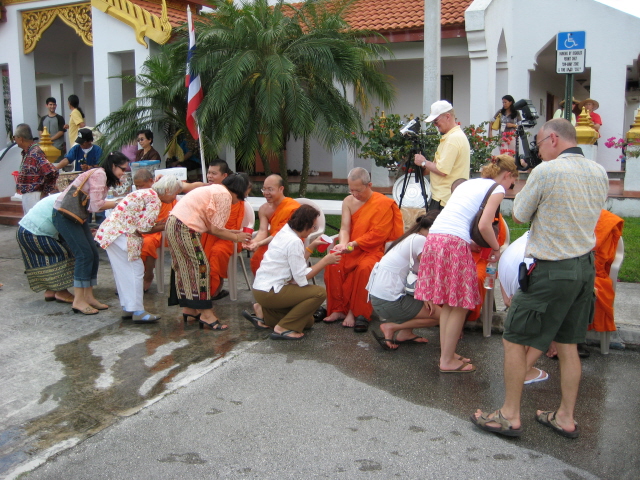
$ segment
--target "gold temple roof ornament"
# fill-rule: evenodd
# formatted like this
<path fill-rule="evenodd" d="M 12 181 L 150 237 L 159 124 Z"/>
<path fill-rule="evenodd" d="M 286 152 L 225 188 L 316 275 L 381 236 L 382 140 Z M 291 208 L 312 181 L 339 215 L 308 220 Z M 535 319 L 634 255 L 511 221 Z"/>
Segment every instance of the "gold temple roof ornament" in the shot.
<path fill-rule="evenodd" d="M 598 133 L 593 127 L 594 124 L 589 113 L 584 107 L 578 119 L 576 127 L 577 143 L 584 145 L 593 145 L 598 139 Z"/>
<path fill-rule="evenodd" d="M 25 55 L 31 53 L 35 48 L 43 33 L 50 27 L 54 20 L 58 17 L 78 34 L 86 45 L 93 46 L 91 6 L 87 3 L 81 4 L 66 5 L 22 12 L 24 51 Z"/>

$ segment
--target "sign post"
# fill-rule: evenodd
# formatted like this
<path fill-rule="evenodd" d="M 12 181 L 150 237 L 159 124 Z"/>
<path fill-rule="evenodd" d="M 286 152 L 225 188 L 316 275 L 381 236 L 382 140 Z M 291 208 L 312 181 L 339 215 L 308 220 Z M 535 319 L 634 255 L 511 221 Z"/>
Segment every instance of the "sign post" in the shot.
<path fill-rule="evenodd" d="M 556 71 L 560 74 L 566 74 L 564 118 L 570 121 L 573 107 L 573 77 L 575 73 L 583 73 L 585 68 L 586 42 L 586 35 L 584 31 L 578 31 L 576 32 L 561 32 L 557 34 L 557 43 L 556 41 L 557 56 Z"/>

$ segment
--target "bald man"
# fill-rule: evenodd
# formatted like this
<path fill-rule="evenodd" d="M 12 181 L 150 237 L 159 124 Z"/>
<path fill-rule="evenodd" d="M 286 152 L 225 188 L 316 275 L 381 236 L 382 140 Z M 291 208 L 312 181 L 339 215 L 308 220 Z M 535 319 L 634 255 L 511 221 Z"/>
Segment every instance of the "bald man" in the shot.
<path fill-rule="evenodd" d="M 372 307 L 365 288 L 374 265 L 383 257 L 386 242 L 392 241 L 401 236 L 404 230 L 402 215 L 394 200 L 372 190 L 372 185 L 369 174 L 365 169 L 357 167 L 351 170 L 348 177 L 350 195 L 343 200 L 341 225 L 338 242 L 334 249 L 343 254 L 339 264 L 328 266 L 325 271 L 325 283 L 327 291 L 327 309 L 330 315 L 323 320 L 329 324 L 341 320 L 344 327 L 355 327 L 355 332 L 366 332 L 371 319 Z"/>
<path fill-rule="evenodd" d="M 300 205 L 297 201 L 284 195 L 284 183 L 281 175 L 273 174 L 265 179 L 262 190 L 264 196 L 267 202 L 261 206 L 258 212 L 259 222 L 260 223 L 258 232 L 256 236 L 245 248 L 254 253 L 250 263 L 252 272 L 255 276 L 264 255 L 268 248 L 269 244 L 275 235 L 286 225 L 294 211 L 298 209 Z"/>

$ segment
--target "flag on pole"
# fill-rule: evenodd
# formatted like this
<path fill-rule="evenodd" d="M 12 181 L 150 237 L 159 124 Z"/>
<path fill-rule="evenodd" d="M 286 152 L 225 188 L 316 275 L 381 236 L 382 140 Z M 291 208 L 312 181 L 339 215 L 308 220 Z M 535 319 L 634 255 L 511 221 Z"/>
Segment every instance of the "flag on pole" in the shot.
<path fill-rule="evenodd" d="M 202 101 L 203 97 L 203 92 L 199 76 L 191 73 L 191 60 L 195 53 L 196 47 L 195 31 L 193 25 L 190 7 L 187 6 L 189 38 L 189 46 L 186 71 L 186 86 L 188 90 L 188 97 L 187 116 L 186 123 L 191 134 L 194 139 L 199 139 L 199 131 L 197 126 L 195 117 L 197 109 Z"/>

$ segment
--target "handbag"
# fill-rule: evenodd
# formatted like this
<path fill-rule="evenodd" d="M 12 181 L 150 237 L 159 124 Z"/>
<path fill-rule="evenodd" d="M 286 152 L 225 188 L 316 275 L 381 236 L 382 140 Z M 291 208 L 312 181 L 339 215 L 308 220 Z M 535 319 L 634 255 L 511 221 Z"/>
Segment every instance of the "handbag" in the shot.
<path fill-rule="evenodd" d="M 495 119 L 491 125 L 492 130 L 498 131 L 500 130 L 501 122 L 501 116 L 499 111 Z"/>
<path fill-rule="evenodd" d="M 487 201 L 494 190 L 498 185 L 498 183 L 494 183 L 493 187 L 490 187 L 481 204 L 478 211 L 472 221 L 470 228 L 470 235 L 472 240 L 479 246 L 483 248 L 491 248 L 491 246 L 486 242 L 481 233 L 479 227 L 479 223 L 485 208 Z M 496 238 L 498 237 L 499 227 L 499 222 L 500 206 L 497 207 L 492 225 Z"/>
<path fill-rule="evenodd" d="M 414 235 L 411 239 L 409 253 L 409 266 L 410 268 L 406 278 L 405 285 L 405 294 L 413 296 L 415 291 L 417 279 L 418 279 L 418 275 L 413 271 L 413 267 L 414 263 L 412 246 L 413 240 L 415 237 Z"/>
<path fill-rule="evenodd" d="M 89 215 L 87 208 L 87 204 L 89 200 L 89 195 L 82 190 L 82 188 L 91 175 L 97 169 L 91 169 L 80 184 L 79 186 L 70 185 L 69 189 L 62 200 L 60 207 L 58 208 L 58 212 L 68 219 L 80 224 L 84 224 Z"/>

